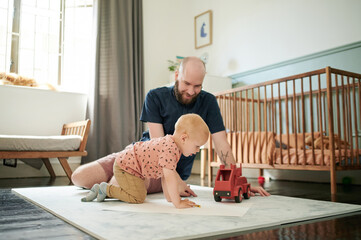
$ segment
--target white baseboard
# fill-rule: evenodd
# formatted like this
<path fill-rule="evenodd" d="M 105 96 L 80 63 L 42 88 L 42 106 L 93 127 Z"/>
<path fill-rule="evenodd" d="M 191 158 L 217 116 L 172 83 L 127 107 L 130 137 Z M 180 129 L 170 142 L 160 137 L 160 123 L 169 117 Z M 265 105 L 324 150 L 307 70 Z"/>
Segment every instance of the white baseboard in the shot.
<path fill-rule="evenodd" d="M 0 178 L 17 178 L 38 177 L 50 177 L 49 173 L 46 168 L 45 165 L 42 166 L 40 170 L 39 170 L 28 165 L 18 160 L 17 163 L 17 167 L 15 167 L 15 168 L 2 165 L 2 161 L 0 167 Z M 53 168 L 56 175 L 57 176 L 66 176 L 66 174 L 62 167 L 57 159 L 50 159 L 50 162 Z M 81 160 L 79 157 L 75 157 L 73 158 L 69 158 L 68 162 L 73 172 L 78 166 L 79 168 Z M 34 159 L 34 161 L 42 161 L 40 160 Z"/>

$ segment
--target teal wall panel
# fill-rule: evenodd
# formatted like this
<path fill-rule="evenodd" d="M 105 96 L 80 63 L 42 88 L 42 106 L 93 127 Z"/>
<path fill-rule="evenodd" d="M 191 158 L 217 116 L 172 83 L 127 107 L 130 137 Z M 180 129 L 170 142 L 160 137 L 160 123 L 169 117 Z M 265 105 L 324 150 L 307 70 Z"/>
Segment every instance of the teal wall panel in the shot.
<path fill-rule="evenodd" d="M 331 49 L 295 59 L 282 62 L 256 69 L 236 74 L 230 76 L 232 79 L 233 87 L 237 87 L 252 84 L 259 83 L 284 77 L 315 70 L 327 67 L 327 66 L 357 73 L 361 73 L 361 41 L 358 42 Z"/>

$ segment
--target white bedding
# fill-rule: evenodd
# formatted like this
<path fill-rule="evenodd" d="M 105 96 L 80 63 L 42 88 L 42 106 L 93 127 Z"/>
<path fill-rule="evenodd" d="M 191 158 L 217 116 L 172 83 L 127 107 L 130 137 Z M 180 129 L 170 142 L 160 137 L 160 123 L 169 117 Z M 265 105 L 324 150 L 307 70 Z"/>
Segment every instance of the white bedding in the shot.
<path fill-rule="evenodd" d="M 81 136 L 75 135 L 48 136 L 37 136 L 15 135 L 0 135 L 0 151 L 73 151 L 79 149 L 81 141 Z"/>

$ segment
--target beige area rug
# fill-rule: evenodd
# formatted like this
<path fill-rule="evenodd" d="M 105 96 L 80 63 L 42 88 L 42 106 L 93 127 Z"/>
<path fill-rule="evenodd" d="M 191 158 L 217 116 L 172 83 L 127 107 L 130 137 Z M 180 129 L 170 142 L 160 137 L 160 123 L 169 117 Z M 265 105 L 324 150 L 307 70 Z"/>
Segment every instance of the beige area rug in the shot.
<path fill-rule="evenodd" d="M 167 202 L 161 193 L 148 195 L 145 204 L 129 204 L 113 199 L 108 199 L 104 202 L 81 202 L 81 198 L 85 196 L 88 191 L 72 186 L 58 187 L 22 188 L 12 189 L 15 193 L 48 211 L 76 227 L 99 239 L 186 239 L 199 238 L 258 229 L 296 222 L 354 212 L 361 211 L 361 205 L 356 205 L 278 196 L 262 197 L 258 196 L 245 199 L 240 203 L 229 201 L 215 202 L 213 199 L 212 188 L 196 186 L 190 186 L 199 196 L 190 199 L 201 205 L 201 208 L 183 209 L 177 209 Z"/>

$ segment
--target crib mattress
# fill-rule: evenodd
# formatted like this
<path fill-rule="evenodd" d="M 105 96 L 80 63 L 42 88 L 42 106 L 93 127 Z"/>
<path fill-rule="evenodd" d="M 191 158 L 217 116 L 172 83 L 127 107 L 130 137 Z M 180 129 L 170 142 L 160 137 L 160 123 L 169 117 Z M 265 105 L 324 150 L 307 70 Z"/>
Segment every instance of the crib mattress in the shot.
<path fill-rule="evenodd" d="M 38 136 L 16 135 L 0 135 L 0 151 L 73 151 L 78 150 L 81 142 L 81 136 L 75 135 L 50 136 Z"/>

